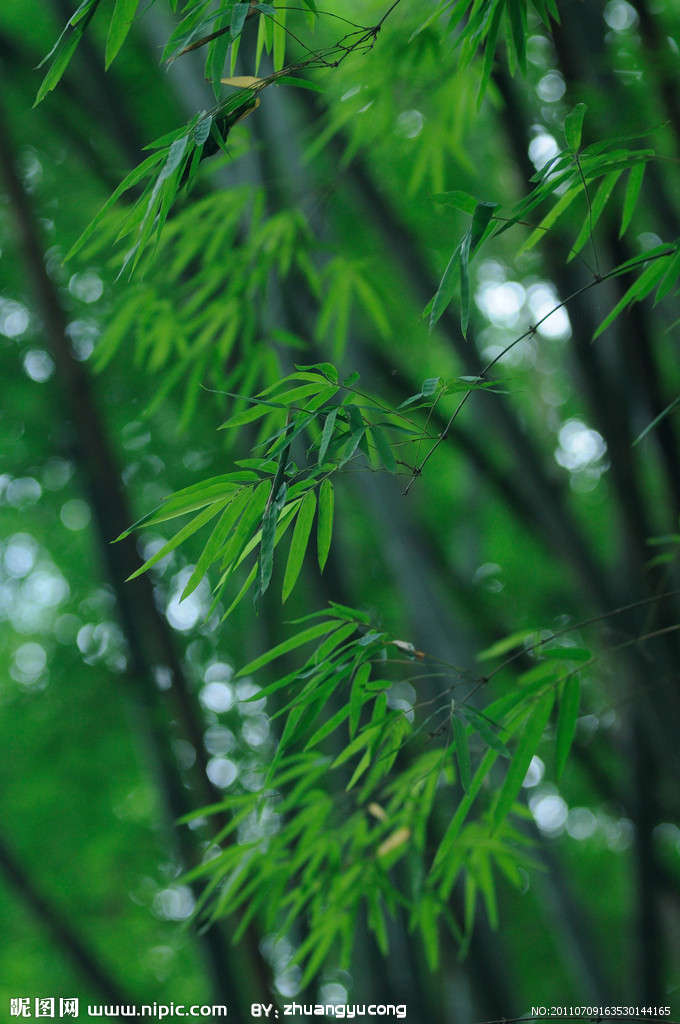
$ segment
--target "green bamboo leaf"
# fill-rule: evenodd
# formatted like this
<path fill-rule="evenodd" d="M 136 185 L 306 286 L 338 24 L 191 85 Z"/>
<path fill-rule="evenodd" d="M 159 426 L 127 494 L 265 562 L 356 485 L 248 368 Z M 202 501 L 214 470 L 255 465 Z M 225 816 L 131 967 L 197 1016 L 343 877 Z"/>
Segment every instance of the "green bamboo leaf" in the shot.
<path fill-rule="evenodd" d="M 191 594 L 199 584 L 214 561 L 216 561 L 227 538 L 249 501 L 252 493 L 252 488 L 244 487 L 233 500 L 231 500 L 218 521 L 210 537 L 182 594 L 182 601 Z"/>
<path fill-rule="evenodd" d="M 248 503 L 241 516 L 239 523 L 222 555 L 222 564 L 225 569 L 236 565 L 247 543 L 251 540 L 253 531 L 259 523 L 264 512 L 272 485 L 267 481 L 262 481 L 252 494 Z"/>
<path fill-rule="evenodd" d="M 325 960 L 339 932 L 339 925 L 344 920 L 342 915 L 338 917 L 332 914 L 327 916 L 326 926 L 313 931 L 311 937 L 314 941 L 310 945 L 310 954 L 300 981 L 300 985 L 303 990 L 308 986 Z"/>
<path fill-rule="evenodd" d="M 518 65 L 523 74 L 526 74 L 526 51 L 527 29 L 527 13 L 525 0 L 507 0 L 512 37 Z"/>
<path fill-rule="evenodd" d="M 213 117 L 204 110 L 199 116 L 196 122 L 191 129 L 191 136 L 198 147 L 202 147 L 210 134 L 213 120 Z"/>
<path fill-rule="evenodd" d="M 334 504 L 334 496 L 333 485 L 329 479 L 324 479 L 321 484 L 319 492 L 319 512 L 317 526 L 317 547 L 319 568 L 322 573 L 326 563 L 330 549 L 332 535 Z"/>
<path fill-rule="evenodd" d="M 257 576 L 258 566 L 256 563 L 252 568 L 249 574 L 239 592 L 225 612 L 221 621 L 225 621 L 243 599 L 254 583 Z M 219 597 L 219 592 L 211 608 L 211 613 L 217 605 Z"/>
<path fill-rule="evenodd" d="M 579 102 L 565 118 L 564 125 L 564 132 L 567 144 L 572 153 L 575 153 L 580 147 L 582 135 L 582 129 L 584 118 L 587 108 L 585 104 Z"/>
<path fill-rule="evenodd" d="M 432 302 L 429 324 L 430 332 L 439 320 L 452 300 L 460 274 L 461 242 L 453 252 Z"/>
<path fill-rule="evenodd" d="M 487 90 L 496 56 L 497 42 L 504 9 L 502 3 L 497 3 L 494 7 L 488 23 L 488 29 L 484 49 L 484 58 L 477 98 L 477 107 L 479 108 Z"/>
<path fill-rule="evenodd" d="M 592 233 L 609 199 L 614 188 L 623 172 L 622 170 L 616 170 L 606 175 L 601 182 L 591 203 L 587 216 L 567 258 L 567 262 L 571 261 L 583 247 L 588 239 L 592 239 Z"/>
<path fill-rule="evenodd" d="M 237 677 L 250 674 L 279 657 L 327 633 L 335 626 L 341 624 L 339 620 L 332 620 L 319 623 L 306 629 L 279 644 L 262 655 L 250 662 L 237 673 Z"/>
<path fill-rule="evenodd" d="M 460 316 L 461 332 L 466 338 L 469 320 L 469 265 L 471 242 L 471 228 L 465 235 L 462 241 L 460 253 Z"/>
<path fill-rule="evenodd" d="M 451 855 L 456 848 L 459 835 L 463 824 L 483 784 L 498 756 L 496 750 L 488 749 L 482 759 L 471 781 L 469 789 L 464 798 L 460 801 L 437 850 L 433 863 L 433 872 L 435 876 L 440 875 L 449 865 Z"/>
<path fill-rule="evenodd" d="M 346 705 L 337 712 L 326 722 L 316 730 L 312 736 L 307 742 L 304 749 L 306 751 L 311 749 L 323 740 L 326 736 L 331 734 L 350 714 L 350 708 Z"/>
<path fill-rule="evenodd" d="M 322 432 L 319 449 L 318 460 L 318 465 L 322 466 L 324 462 L 333 433 L 336 419 L 340 408 L 336 406 L 331 409 L 326 418 Z"/>
<path fill-rule="evenodd" d="M 227 499 L 233 496 L 234 491 L 247 484 L 258 481 L 257 475 L 246 470 L 208 479 L 199 483 L 180 490 L 169 496 L 155 509 L 143 516 L 119 536 L 116 540 L 121 540 L 144 525 L 149 526 L 175 518 L 203 507 L 223 497 Z"/>
<path fill-rule="evenodd" d="M 233 41 L 241 34 L 249 9 L 249 3 L 236 3 L 231 12 L 230 34 Z"/>
<path fill-rule="evenodd" d="M 655 298 L 655 304 L 666 296 L 676 285 L 680 274 L 680 242 L 676 240 L 677 248 L 675 254 L 672 258 L 657 290 Z"/>
<path fill-rule="evenodd" d="M 569 676 L 564 683 L 560 700 L 557 721 L 555 747 L 555 767 L 557 780 L 561 778 L 565 767 L 574 737 L 580 704 L 580 682 L 576 674 Z"/>
<path fill-rule="evenodd" d="M 424 893 L 419 901 L 417 920 L 425 951 L 428 966 L 431 972 L 435 972 L 439 963 L 439 953 L 438 906 L 428 893 Z"/>
<path fill-rule="evenodd" d="M 478 661 L 489 660 L 503 655 L 524 645 L 528 641 L 534 642 L 539 636 L 538 630 L 525 628 L 514 633 L 496 642 L 476 655 Z"/>
<path fill-rule="evenodd" d="M 614 321 L 624 309 L 636 301 L 641 301 L 651 292 L 667 271 L 668 263 L 661 259 L 657 259 L 647 265 L 645 269 L 598 327 L 593 336 L 593 340 L 600 336 Z"/>
<path fill-rule="evenodd" d="M 47 55 L 40 63 L 39 68 L 52 59 L 51 65 L 39 89 L 33 107 L 37 106 L 49 91 L 54 89 L 63 75 L 80 41 L 89 22 L 93 16 L 100 0 L 83 0 L 69 20 L 54 46 Z"/>
<path fill-rule="evenodd" d="M 491 865 L 490 856 L 487 850 L 478 849 L 473 857 L 473 870 L 479 889 L 483 896 L 491 929 L 495 931 L 498 927 L 498 910 L 495 885 Z"/>
<path fill-rule="evenodd" d="M 435 194 L 431 196 L 432 201 L 439 205 L 449 206 L 471 216 L 474 214 L 477 204 L 477 200 L 473 196 L 466 192 L 458 190 L 453 190 L 442 193 Z"/>
<path fill-rule="evenodd" d="M 475 255 L 481 245 L 490 233 L 489 227 L 495 211 L 498 207 L 497 203 L 486 201 L 479 201 L 474 212 L 470 232 L 470 258 Z"/>
<path fill-rule="evenodd" d="M 128 577 L 128 581 L 133 580 L 146 571 L 175 549 L 189 537 L 218 514 L 224 507 L 228 499 L 213 503 L 209 506 L 187 524 L 169 541 L 137 570 Z"/>
<path fill-rule="evenodd" d="M 622 237 L 630 224 L 633 215 L 637 206 L 638 199 L 645 172 L 646 164 L 643 160 L 631 166 L 628 177 L 624 199 L 621 224 L 619 233 L 619 237 Z"/>
<path fill-rule="evenodd" d="M 470 705 L 461 705 L 459 709 L 461 713 L 467 720 L 474 730 L 482 737 L 489 747 L 493 749 L 502 756 L 506 758 L 510 758 L 510 753 L 498 734 L 494 729 L 491 722 L 485 716 Z"/>
<path fill-rule="evenodd" d="M 163 160 L 163 152 L 155 152 L 148 157 L 124 179 L 111 196 L 104 204 L 82 234 L 76 241 L 66 255 L 65 260 L 70 260 L 82 247 L 89 239 L 98 227 L 105 214 L 123 193 L 137 184 L 154 167 Z"/>
<path fill-rule="evenodd" d="M 277 505 L 273 502 L 265 512 L 262 523 L 261 536 L 261 544 L 259 566 L 260 583 L 257 596 L 264 594 L 268 588 L 273 569 L 273 560 L 274 544 L 279 511 Z"/>
<path fill-rule="evenodd" d="M 541 740 L 550 716 L 556 698 L 552 689 L 538 699 L 527 721 L 493 808 L 492 817 L 495 830 L 501 825 L 511 810 L 519 793 L 533 757 Z"/>
<path fill-rule="evenodd" d="M 106 44 L 105 59 L 105 67 L 108 68 L 118 53 L 126 38 L 134 19 L 139 0 L 116 0 L 114 10 L 112 15 Z"/>
<path fill-rule="evenodd" d="M 284 507 L 287 490 L 287 485 L 285 481 L 280 481 L 278 471 L 272 486 L 271 496 L 266 507 L 262 522 L 260 548 L 260 585 L 256 599 L 267 591 L 270 582 L 273 568 L 273 554 L 277 539 L 277 526 L 279 522 L 279 516 Z M 293 515 L 295 510 L 291 510 Z"/>
<path fill-rule="evenodd" d="M 471 771 L 470 756 L 467 733 L 467 729 L 462 721 L 455 713 L 453 716 L 453 732 L 455 745 L 456 759 L 458 764 L 460 780 L 463 789 L 467 794 L 470 790 L 471 778 Z"/>
<path fill-rule="evenodd" d="M 288 85 L 324 94 L 326 90 L 318 84 L 309 80 L 300 78 L 295 76 L 284 75 L 278 77 L 276 80 L 278 85 Z"/>
<path fill-rule="evenodd" d="M 363 663 L 357 670 L 353 679 L 350 694 L 349 709 L 350 721 L 349 726 L 350 740 L 355 737 L 359 723 L 363 706 L 367 699 L 366 688 L 371 672 L 371 665 L 368 663 Z"/>
<path fill-rule="evenodd" d="M 286 601 L 296 582 L 300 572 L 306 551 L 315 513 L 317 501 L 314 491 L 310 490 L 305 495 L 300 506 L 292 539 L 285 571 L 282 592 L 282 602 Z"/>
<path fill-rule="evenodd" d="M 369 430 L 379 458 L 382 465 L 389 473 L 394 474 L 397 470 L 397 466 L 391 446 L 385 433 L 379 425 L 373 425 Z"/>
<path fill-rule="evenodd" d="M 657 426 L 659 422 L 665 418 L 670 413 L 680 404 L 680 396 L 678 396 L 645 428 L 635 440 L 632 444 L 637 445 L 651 431 Z"/>
<path fill-rule="evenodd" d="M 228 420 L 223 423 L 218 429 L 230 429 L 240 427 L 261 418 L 274 410 L 284 408 L 280 403 L 271 401 L 263 401 L 256 399 L 250 399 L 254 404 L 248 408 L 241 412 L 236 414 Z"/>
<path fill-rule="evenodd" d="M 576 197 L 582 195 L 582 188 L 580 185 L 570 189 L 561 196 L 558 201 L 540 222 L 538 226 L 529 236 L 520 248 L 519 253 L 527 252 L 538 243 L 544 239 L 546 233 L 550 230 L 557 220 L 566 210 L 569 207 Z"/>

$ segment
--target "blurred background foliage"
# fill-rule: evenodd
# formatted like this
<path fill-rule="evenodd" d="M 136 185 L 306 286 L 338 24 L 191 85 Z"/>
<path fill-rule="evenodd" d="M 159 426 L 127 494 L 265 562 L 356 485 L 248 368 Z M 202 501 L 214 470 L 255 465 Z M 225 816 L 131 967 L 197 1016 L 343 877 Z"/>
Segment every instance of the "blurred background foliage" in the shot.
<path fill-rule="evenodd" d="M 63 257 L 149 144 L 215 104 L 198 51 L 161 66 L 160 54 L 179 17 L 163 3 L 141 8 L 115 61 L 104 71 L 110 4 L 94 16 L 61 83 L 33 110 L 42 59 L 73 12 L 66 0 L 8 0 L 0 13 L 2 207 L 0 211 L 1 476 L 0 630 L 3 824 L 0 828 L 1 1002 L 23 995 L 77 995 L 89 1002 L 226 1002 L 234 1020 L 247 1019 L 250 1001 L 407 1002 L 412 1021 L 470 1021 L 523 1015 L 533 1004 L 671 1006 L 677 1020 L 680 952 L 679 696 L 676 598 L 655 599 L 676 589 L 679 509 L 677 299 L 635 304 L 595 341 L 595 331 L 632 281 L 614 277 L 558 306 L 601 273 L 680 237 L 678 9 L 670 0 L 561 0 L 549 28 L 530 4 L 518 29 L 503 19 L 491 57 L 455 45 L 466 5 L 396 5 L 376 35 L 332 67 L 306 65 L 299 73 L 322 92 L 276 84 L 263 91 L 259 108 L 230 130 L 226 151 L 201 164 L 191 194 L 177 201 L 144 274 L 121 274 L 120 211 L 107 215 L 74 259 Z M 365 609 L 390 633 L 479 677 L 478 653 L 511 633 L 572 627 L 571 641 L 597 655 L 581 677 L 582 703 L 569 764 L 557 780 L 549 728 L 524 783 L 525 833 L 533 842 L 517 888 L 498 877 L 499 928 L 493 931 L 481 905 L 466 960 L 446 937 L 436 971 L 399 915 L 390 924 L 387 956 L 360 920 L 349 970 L 329 958 L 318 980 L 301 992 L 294 943 L 250 927 L 235 948 L 220 923 L 201 936 L 189 924 L 196 895 L 181 876 L 212 849 L 200 826 L 176 826 L 179 817 L 254 786 L 275 752 L 279 727 L 252 678 L 234 679 L 235 671 L 289 634 L 285 624 L 331 599 Z M 419 391 L 425 379 L 475 375 L 495 357 L 503 393 L 474 392 L 407 495 L 409 476 L 348 470 L 335 480 L 335 540 L 323 577 L 311 558 L 282 612 L 280 565 L 256 616 L 247 600 L 222 624 L 228 594 L 211 611 L 213 576 L 180 601 L 202 547 L 196 537 L 161 560 L 148 577 L 123 582 L 174 533 L 161 522 L 116 546 L 113 539 L 171 492 L 232 469 L 258 440 L 217 428 L 244 407 L 225 393 L 253 395 L 302 364 L 328 359 L 394 407 Z M 655 130 L 638 144 L 655 150 L 622 238 L 623 181 L 576 261 L 565 260 L 590 209 L 577 201 L 538 246 L 520 251 L 532 229 L 522 226 L 491 241 L 470 266 L 471 326 L 463 340 L 455 301 L 431 333 L 423 314 L 470 219 L 431 196 L 456 189 L 509 209 L 530 190 L 530 178 L 564 147 L 563 121 L 576 103 L 585 103 L 584 144 Z M 378 25 L 388 7 L 368 1 L 309 20 L 310 9 L 288 11 L 288 60 L 302 64 L 360 25 Z M 256 75 L 256 32 L 246 21 L 234 71 Z M 513 687 L 516 665 L 494 677 L 495 694 Z M 395 698 L 412 708 L 418 694 L 404 682 Z M 445 428 L 450 406 L 433 416 L 435 434 Z"/>

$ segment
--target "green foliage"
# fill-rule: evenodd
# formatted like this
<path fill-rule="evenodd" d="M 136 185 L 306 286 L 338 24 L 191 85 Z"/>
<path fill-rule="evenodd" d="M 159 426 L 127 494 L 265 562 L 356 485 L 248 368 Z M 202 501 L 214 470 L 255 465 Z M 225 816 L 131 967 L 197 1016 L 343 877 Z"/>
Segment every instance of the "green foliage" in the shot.
<path fill-rule="evenodd" d="M 440 918 L 468 946 L 478 897 L 483 899 L 491 925 L 497 927 L 495 872 L 520 885 L 517 866 L 527 864 L 526 839 L 509 820 L 515 805 L 531 761 L 542 742 L 557 698 L 560 706 L 555 742 L 556 758 L 563 767 L 579 707 L 578 652 L 572 647 L 551 647 L 549 638 L 535 646 L 536 665 L 514 677 L 509 691 L 482 709 L 471 702 L 480 681 L 465 680 L 450 666 L 448 685 L 438 684 L 435 700 L 418 700 L 406 709 L 390 702 L 395 682 L 413 677 L 421 693 L 436 674 L 434 660 L 385 631 L 360 611 L 333 603 L 326 614 L 306 616 L 289 638 L 240 669 L 241 678 L 267 668 L 270 676 L 249 700 L 276 699 L 282 724 L 277 748 L 261 787 L 250 793 L 238 793 L 207 812 L 232 814 L 230 833 L 245 816 L 255 822 L 267 812 L 277 815 L 278 827 L 251 840 L 238 856 L 231 847 L 190 875 L 210 879 L 210 894 L 199 910 L 206 922 L 245 906 L 262 917 L 266 929 L 284 934 L 304 914 L 308 934 L 295 956 L 310 981 L 331 949 L 347 952 L 362 903 L 378 944 L 386 945 L 382 905 L 390 916 L 402 907 L 408 911 L 413 929 L 421 929 L 431 962 L 437 962 L 439 941 L 435 922 Z M 447 904 L 455 882 L 464 878 L 466 909 L 462 925 L 450 918 Z M 439 847 L 430 843 L 432 823 L 458 802 Z M 396 884 L 395 867 L 407 857 L 416 888 Z M 314 644 L 306 660 L 291 668 L 288 655 Z M 410 653 L 413 671 L 403 669 L 403 653 Z M 507 771 L 498 773 L 497 757 L 508 759 Z M 470 696 L 450 700 L 466 684 Z M 275 663 L 285 663 L 283 674 L 275 674 Z"/>
<path fill-rule="evenodd" d="M 470 394 L 503 390 L 487 373 L 522 340 L 532 339 L 555 310 L 621 276 L 636 275 L 604 313 L 593 341 L 635 303 L 673 299 L 680 274 L 680 242 L 660 243 L 605 267 L 606 236 L 626 238 L 639 213 L 648 164 L 657 167 L 661 152 L 639 141 L 658 129 L 584 144 L 586 106 L 581 102 L 560 118 L 566 146 L 535 173 L 527 195 L 495 201 L 446 187 L 453 161 L 470 171 L 476 160 L 455 135 L 492 83 L 502 39 L 510 73 L 528 74 L 531 25 L 549 26 L 559 16 L 554 0 L 444 0 L 411 35 L 412 48 L 433 46 L 427 70 L 436 79 L 444 30 L 455 40 L 459 73 L 471 72 L 453 110 L 456 131 L 426 135 L 408 172 L 411 191 L 439 181 L 433 248 L 445 271 L 428 306 L 431 352 L 415 355 L 419 374 L 397 398 L 388 380 L 359 390 L 359 373 L 339 370 L 357 322 L 387 350 L 395 343 L 399 318 L 376 261 L 355 248 L 325 256 L 301 210 L 271 209 L 265 190 L 248 185 L 190 200 L 202 160 L 240 141 L 231 132 L 281 85 L 320 90 L 308 74 L 323 71 L 338 96 L 306 153 L 310 159 L 342 132 L 345 164 L 385 125 L 395 134 L 390 97 L 376 110 L 385 70 L 346 89 L 344 58 L 372 51 L 392 4 L 373 25 L 330 25 L 310 0 L 301 9 L 229 0 L 187 0 L 162 55 L 167 63 L 201 47 L 216 103 L 148 147 L 153 152 L 124 179 L 68 254 L 98 254 L 113 242 L 126 241 L 121 269 L 131 281 L 114 306 L 95 358 L 100 370 L 129 352 L 133 366 L 159 378 L 145 415 L 152 416 L 181 388 L 180 432 L 198 415 L 204 396 L 217 400 L 230 470 L 176 490 L 118 539 L 183 518 L 183 526 L 158 544 L 130 580 L 187 551 L 182 600 L 212 582 L 212 607 L 226 620 L 251 593 L 257 610 L 277 582 L 284 602 L 302 601 L 300 582 L 324 571 L 346 509 L 343 500 L 350 472 L 405 477 L 405 494 L 443 444 Z M 468 951 L 480 904 L 493 928 L 499 926 L 499 879 L 521 889 L 523 871 L 532 867 L 521 792 L 534 759 L 549 746 L 557 780 L 565 773 L 597 653 L 567 638 L 577 627 L 543 632 L 504 623 L 478 661 L 505 660 L 484 674 L 461 669 L 393 633 L 377 614 L 331 601 L 326 611 L 304 611 L 287 636 L 254 655 L 236 674 L 239 685 L 257 673 L 258 686 L 241 703 L 265 701 L 277 741 L 258 778 L 185 820 L 218 817 L 208 857 L 184 879 L 204 885 L 195 913 L 201 926 L 232 916 L 235 942 L 256 922 L 261 933 L 294 938 L 303 989 L 332 961 L 348 969 L 357 921 L 365 918 L 383 955 L 388 955 L 391 920 L 402 915 L 420 937 L 431 971 L 440 963 L 444 928 Z M 531 259 L 547 240 L 563 243 L 565 268 L 577 259 L 588 279 L 491 353 L 483 369 L 462 375 L 437 337 L 455 300 L 463 339 L 470 334 L 480 249 L 503 256 L 510 228 L 522 236 L 512 256 Z M 272 289 L 293 291 L 301 282 L 315 306 L 309 328 L 313 343 L 259 315 Z M 51 53 L 39 101 L 61 78 L 99 1 L 80 5 Z M 116 0 L 108 29 L 105 64 L 114 61 L 137 14 L 137 2 Z M 244 36 L 253 28 L 254 74 L 233 77 Z M 422 106 L 450 98 L 457 80 L 429 84 L 423 76 Z M 447 261 L 448 220 L 462 213 L 469 223 Z M 638 435 L 639 442 L 662 424 L 680 401 L 675 398 Z M 313 28 L 326 34 L 316 47 L 304 41 Z M 304 348 L 316 362 L 290 364 Z M 257 78 L 266 54 L 273 71 Z M 460 898 L 461 913 L 451 910 L 454 891 Z"/>

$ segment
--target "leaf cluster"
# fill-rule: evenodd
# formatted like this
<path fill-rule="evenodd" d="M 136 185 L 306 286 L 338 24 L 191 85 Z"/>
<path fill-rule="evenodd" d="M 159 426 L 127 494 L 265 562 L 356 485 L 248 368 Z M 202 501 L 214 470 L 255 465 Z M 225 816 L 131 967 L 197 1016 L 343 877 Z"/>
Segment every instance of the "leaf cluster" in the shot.
<path fill-rule="evenodd" d="M 209 880 L 199 912 L 207 920 L 240 912 L 237 938 L 256 914 L 266 928 L 284 936 L 303 918 L 307 934 L 294 959 L 304 965 L 304 983 L 310 981 L 332 949 L 347 964 L 358 913 L 363 907 L 382 952 L 388 953 L 388 917 L 406 912 L 412 930 L 421 932 L 432 968 L 439 956 L 439 920 L 451 929 L 464 948 L 470 942 L 478 897 L 482 897 L 492 926 L 498 924 L 495 873 L 521 885 L 520 867 L 527 865 L 527 838 L 509 821 L 510 814 L 525 814 L 517 802 L 528 769 L 557 707 L 554 736 L 555 763 L 559 773 L 566 762 L 580 706 L 579 666 L 591 653 L 522 634 L 522 650 L 535 652 L 535 665 L 515 677 L 509 691 L 480 709 L 472 700 L 480 681 L 458 702 L 448 696 L 466 680 L 453 670 L 449 686 L 435 685 L 435 695 L 404 708 L 390 701 L 395 672 L 412 680 L 417 693 L 432 692 L 431 681 L 441 677 L 426 655 L 377 626 L 366 613 L 331 602 L 328 612 L 312 614 L 297 622 L 292 636 L 240 669 L 239 677 L 261 672 L 314 645 L 306 660 L 263 685 L 250 700 L 276 699 L 282 726 L 277 749 L 261 786 L 255 792 L 235 794 L 208 811 L 229 811 L 231 821 L 219 837 L 227 848 L 189 876 Z M 450 894 L 458 881 L 463 885 L 465 912 L 460 922 L 450 912 Z M 233 846 L 231 839 L 246 823 L 250 822 L 256 835 Z M 265 813 L 276 818 L 276 827 L 257 831 L 257 822 Z M 498 758 L 508 765 L 499 773 Z M 406 877 L 398 866 L 408 863 Z"/>

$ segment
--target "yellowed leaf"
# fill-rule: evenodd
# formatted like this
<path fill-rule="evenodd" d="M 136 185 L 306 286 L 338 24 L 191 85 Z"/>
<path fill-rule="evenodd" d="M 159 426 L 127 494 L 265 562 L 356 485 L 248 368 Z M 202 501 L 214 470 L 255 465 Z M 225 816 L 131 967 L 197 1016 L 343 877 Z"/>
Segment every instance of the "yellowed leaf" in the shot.
<path fill-rule="evenodd" d="M 245 88 L 257 85 L 263 81 L 263 79 L 252 76 L 237 76 L 220 79 L 222 84 L 228 85 L 240 88 Z"/>
<path fill-rule="evenodd" d="M 411 835 L 411 830 L 406 827 L 400 827 L 378 847 L 377 856 L 379 858 L 384 856 L 407 842 Z"/>
<path fill-rule="evenodd" d="M 379 804 L 373 802 L 368 805 L 368 811 L 376 818 L 381 821 L 386 821 L 388 816 L 384 810 Z"/>

